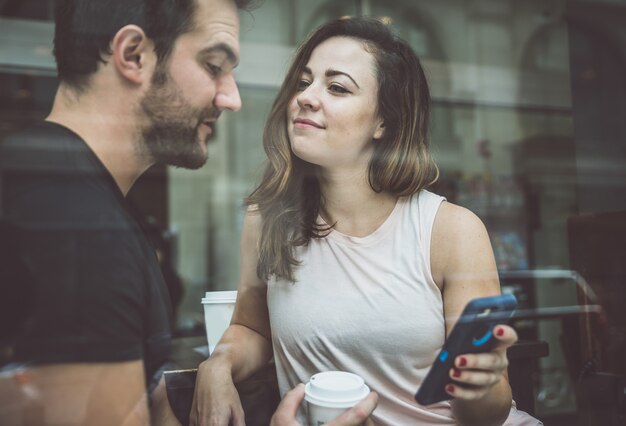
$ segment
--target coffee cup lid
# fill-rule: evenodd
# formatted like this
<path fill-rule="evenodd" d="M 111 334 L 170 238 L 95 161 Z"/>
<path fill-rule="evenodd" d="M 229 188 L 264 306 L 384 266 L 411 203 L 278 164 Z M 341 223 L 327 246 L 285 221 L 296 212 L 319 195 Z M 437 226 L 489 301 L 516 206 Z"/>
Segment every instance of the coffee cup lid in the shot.
<path fill-rule="evenodd" d="M 214 291 L 210 292 L 206 292 L 204 298 L 200 301 L 204 304 L 217 303 L 234 303 L 236 299 L 237 295 L 237 291 Z"/>
<path fill-rule="evenodd" d="M 350 407 L 354 405 L 364 398 L 369 394 L 369 388 L 361 377 L 353 373 L 338 371 L 328 371 L 313 375 L 305 387 L 305 399 L 310 403 L 321 406 L 330 407 Z"/>

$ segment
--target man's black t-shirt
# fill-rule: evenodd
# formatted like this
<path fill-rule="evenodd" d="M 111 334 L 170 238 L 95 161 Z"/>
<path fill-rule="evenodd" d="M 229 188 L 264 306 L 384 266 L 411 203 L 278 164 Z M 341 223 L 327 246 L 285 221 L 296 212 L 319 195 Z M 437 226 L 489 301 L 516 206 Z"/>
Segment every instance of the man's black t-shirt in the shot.
<path fill-rule="evenodd" d="M 45 122 L 0 144 L 0 323 L 0 346 L 12 348 L 11 362 L 39 364 L 83 362 L 110 362 L 144 359 L 147 382 L 169 358 L 171 313 L 167 292 L 155 253 L 148 243 L 112 176 L 82 139 L 68 129 L 53 123 Z"/>

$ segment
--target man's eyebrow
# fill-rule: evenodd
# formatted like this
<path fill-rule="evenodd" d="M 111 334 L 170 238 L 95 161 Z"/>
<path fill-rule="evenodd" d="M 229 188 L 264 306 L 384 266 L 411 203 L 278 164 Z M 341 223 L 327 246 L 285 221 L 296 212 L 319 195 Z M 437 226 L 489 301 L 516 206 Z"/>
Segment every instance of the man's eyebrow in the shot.
<path fill-rule="evenodd" d="M 360 89 L 360 87 L 352 77 L 347 73 L 338 70 L 332 69 L 328 69 L 325 73 L 325 77 L 330 77 L 334 76 L 341 75 L 348 77 L 356 86 L 356 87 Z M 303 72 L 306 74 L 312 75 L 312 70 L 308 67 L 304 67 Z"/>
<path fill-rule="evenodd" d="M 239 62 L 239 58 L 235 53 L 231 46 L 225 43 L 217 43 L 202 50 L 201 53 L 204 54 L 209 54 L 217 52 L 223 53 L 227 56 L 227 60 L 231 63 L 233 67 L 237 66 Z"/>

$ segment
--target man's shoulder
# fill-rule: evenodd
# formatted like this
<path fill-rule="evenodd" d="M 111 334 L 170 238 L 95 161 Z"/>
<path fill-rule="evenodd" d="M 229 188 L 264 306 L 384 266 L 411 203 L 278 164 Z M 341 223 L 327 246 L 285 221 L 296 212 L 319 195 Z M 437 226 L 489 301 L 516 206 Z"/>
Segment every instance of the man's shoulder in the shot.
<path fill-rule="evenodd" d="M 76 139 L 81 139 L 68 129 L 62 126 L 52 122 L 42 121 L 36 121 L 28 126 L 18 130 L 5 136 L 0 144 L 0 148 L 8 152 L 21 150 L 38 148 L 42 149 L 49 145 L 51 141 L 62 142 L 71 142 Z"/>
<path fill-rule="evenodd" d="M 41 121 L 6 137 L 0 142 L 0 166 L 4 172 L 49 171 L 47 172 L 61 171 L 79 158 L 87 153 L 86 146 L 79 137 L 68 129 L 54 123 Z"/>
<path fill-rule="evenodd" d="M 109 216 L 120 216 L 122 202 L 111 178 L 83 141 L 71 131 L 53 123 L 41 122 L 0 142 L 0 181 L 2 185 L 2 204 L 5 215 L 34 219 L 41 217 L 57 219 L 62 222 Z"/>

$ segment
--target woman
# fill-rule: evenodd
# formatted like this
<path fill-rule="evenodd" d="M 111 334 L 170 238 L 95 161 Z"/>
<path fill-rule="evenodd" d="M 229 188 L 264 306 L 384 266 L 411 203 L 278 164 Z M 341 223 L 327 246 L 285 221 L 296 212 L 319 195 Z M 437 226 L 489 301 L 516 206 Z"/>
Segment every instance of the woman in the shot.
<path fill-rule="evenodd" d="M 274 356 L 281 394 L 320 371 L 342 370 L 360 374 L 381 399 L 371 418 L 378 424 L 503 424 L 519 424 L 532 418 L 512 408 L 511 393 L 506 374 L 506 349 L 517 340 L 515 330 L 503 324 L 494 329 L 500 344 L 489 353 L 458 356 L 447 390 L 453 400 L 426 407 L 418 405 L 412 398 L 466 303 L 472 298 L 497 294 L 500 290 L 494 258 L 485 227 L 473 213 L 423 189 L 437 179 L 438 171 L 428 153 L 429 91 L 422 67 L 412 49 L 378 21 L 358 18 L 333 21 L 316 30 L 298 51 L 270 113 L 264 135 L 264 147 L 269 160 L 261 185 L 249 196 L 241 247 L 241 280 L 233 322 L 208 361 L 201 366 L 194 411 L 208 413 L 215 419 L 243 418 L 234 383 L 247 377 Z"/>

